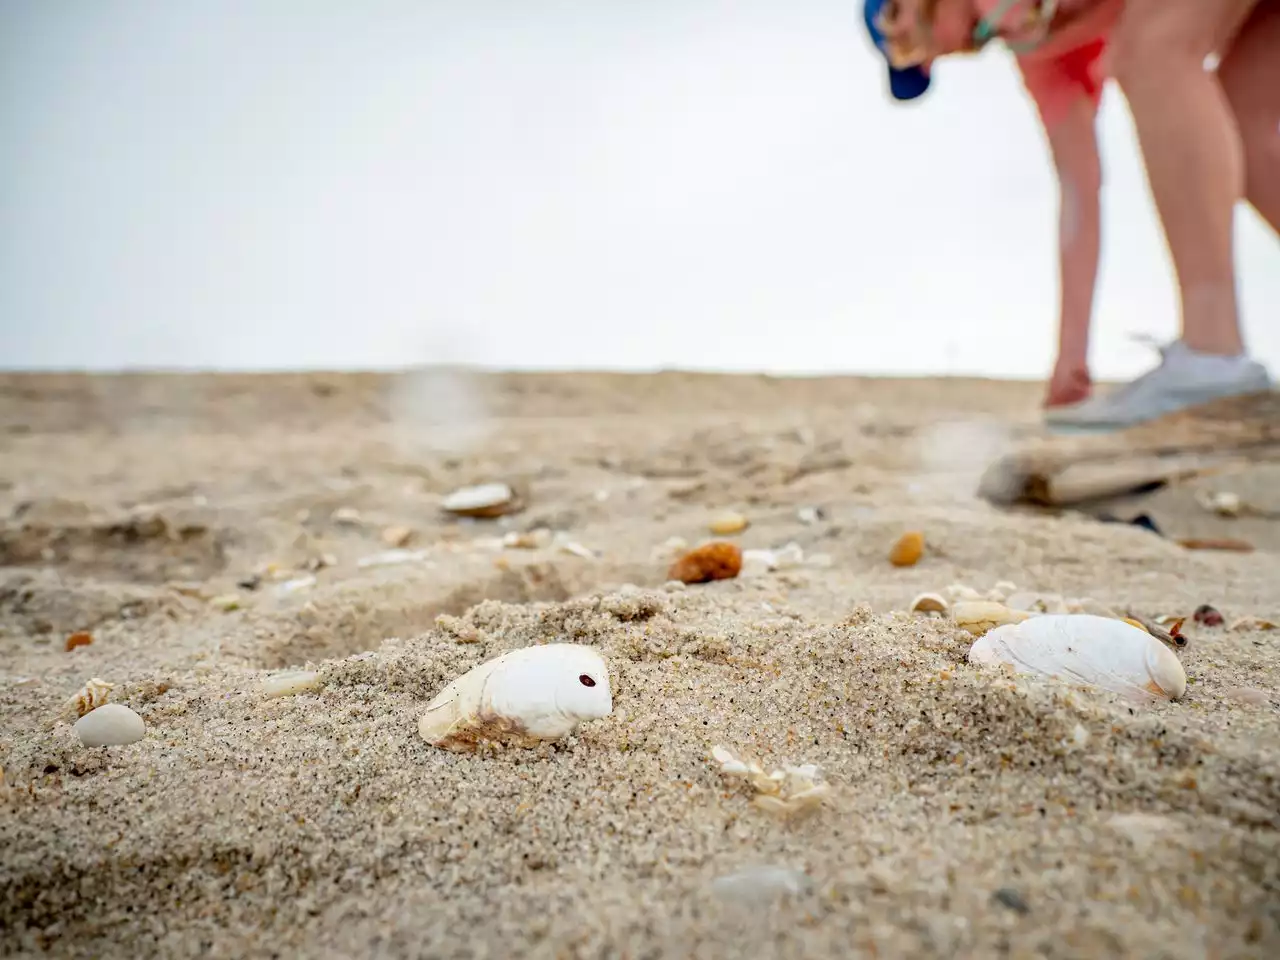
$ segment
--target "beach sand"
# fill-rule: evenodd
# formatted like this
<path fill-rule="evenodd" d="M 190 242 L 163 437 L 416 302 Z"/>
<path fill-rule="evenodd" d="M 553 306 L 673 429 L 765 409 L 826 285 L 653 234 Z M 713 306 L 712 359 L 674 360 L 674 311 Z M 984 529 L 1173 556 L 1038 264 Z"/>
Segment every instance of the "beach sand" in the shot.
<path fill-rule="evenodd" d="M 778 379 L 746 376 L 440 373 L 400 376 L 0 376 L 0 948 L 4 955 L 75 957 L 1280 957 L 1280 632 L 1187 626 L 1187 696 L 1149 704 L 968 665 L 968 634 L 906 612 L 915 594 L 959 582 L 985 592 L 1001 580 L 1158 617 L 1212 603 L 1227 617 L 1280 618 L 1276 522 L 1249 520 L 1255 554 L 1192 552 L 1138 527 L 990 507 L 973 496 L 981 470 L 1012 443 L 1035 432 L 1039 385 L 962 380 Z M 416 732 L 420 712 L 445 682 L 507 649 L 555 640 L 594 644 L 609 661 L 614 713 L 554 745 L 460 756 L 431 747 Z M 798 567 L 680 589 L 664 585 L 675 536 L 697 545 L 724 509 L 749 517 L 743 548 L 803 547 Z M 723 777 L 708 755 L 719 744 L 772 766 L 819 763 L 833 789 L 826 806 L 788 820 L 753 807 L 748 786 Z M 85 749 L 59 709 L 90 677 L 146 720 L 146 739 L 128 746 Z M 516 483 L 527 506 L 499 520 L 457 520 L 439 509 L 443 494 L 488 479 Z M 1237 529 L 1166 489 L 1165 534 Z M 259 685 L 283 668 L 318 670 L 320 689 L 269 700 Z M 888 563 L 889 546 L 907 529 L 925 532 L 926 555 L 912 568 Z M 563 537 L 530 550 L 501 546 L 503 534 L 544 528 Z M 410 530 L 402 563 L 360 565 L 402 538 Z M 715 880 L 764 866 L 745 887 Z M 92 644 L 65 650 L 74 631 L 90 632 Z"/>

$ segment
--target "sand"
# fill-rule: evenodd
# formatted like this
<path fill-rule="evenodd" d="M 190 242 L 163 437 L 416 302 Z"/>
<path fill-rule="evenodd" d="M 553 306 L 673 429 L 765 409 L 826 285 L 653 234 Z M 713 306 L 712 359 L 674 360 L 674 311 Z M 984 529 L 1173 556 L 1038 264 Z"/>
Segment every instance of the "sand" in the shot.
<path fill-rule="evenodd" d="M 1145 530 L 1081 516 L 998 511 L 973 497 L 982 468 L 1035 425 L 1037 385 L 988 382 L 573 374 L 406 377 L 316 374 L 283 376 L 0 376 L 0 953 L 65 957 L 991 957 L 1272 957 L 1280 955 L 1280 633 L 1188 626 L 1186 698 L 1136 707 L 1111 695 L 967 665 L 968 637 L 949 624 L 905 613 L 914 594 L 958 582 L 1086 596 L 1154 618 L 1211 602 L 1227 615 L 1280 619 L 1273 527 L 1254 520 L 1255 554 L 1191 552 Z M 615 712 L 558 744 L 470 756 L 441 752 L 417 737 L 417 716 L 441 685 L 487 657 L 551 639 L 595 644 L 611 664 Z M 664 586 L 673 536 L 696 544 L 725 509 L 752 520 L 735 540 L 748 549 L 800 544 L 807 562 L 791 569 L 681 589 Z M 750 788 L 722 777 L 708 755 L 718 743 L 773 765 L 819 763 L 833 789 L 827 805 L 788 820 L 753 808 Z M 58 715 L 63 700 L 95 676 L 147 721 L 144 741 L 88 750 Z M 500 520 L 459 521 L 440 512 L 440 497 L 463 484 L 497 479 L 520 486 L 528 506 Z M 259 685 L 283 668 L 318 670 L 320 690 L 266 699 Z M 507 531 L 556 530 L 593 554 L 500 546 Z M 411 529 L 406 563 L 365 567 L 390 526 Z M 909 528 L 925 532 L 928 550 L 915 567 L 888 564 L 892 540 Z M 716 878 L 769 867 L 744 889 Z M 65 650 L 73 631 L 91 632 L 91 645 Z M 1188 494 L 1185 524 L 1205 525 Z"/>

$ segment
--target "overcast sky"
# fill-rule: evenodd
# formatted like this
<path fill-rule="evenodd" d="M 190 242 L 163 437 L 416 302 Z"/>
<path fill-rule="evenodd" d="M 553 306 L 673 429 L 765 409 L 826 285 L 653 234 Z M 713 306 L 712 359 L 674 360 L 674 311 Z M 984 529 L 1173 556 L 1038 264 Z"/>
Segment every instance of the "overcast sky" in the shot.
<path fill-rule="evenodd" d="M 0 366 L 111 369 L 125 367 L 377 367 L 445 361 L 518 368 L 682 368 L 1044 376 L 1055 342 L 1055 190 L 1031 107 L 1003 50 L 940 66 L 928 102 L 905 110 L 886 101 L 882 67 L 864 36 L 858 0 L 501 0 L 0 0 Z M 1152 358 L 1129 334 L 1175 335 L 1173 282 L 1123 101 L 1113 90 L 1105 103 L 1105 254 L 1094 345 L 1096 374 L 1119 377 L 1141 371 Z M 1238 231 L 1248 342 L 1280 374 L 1280 247 L 1245 207 Z"/>

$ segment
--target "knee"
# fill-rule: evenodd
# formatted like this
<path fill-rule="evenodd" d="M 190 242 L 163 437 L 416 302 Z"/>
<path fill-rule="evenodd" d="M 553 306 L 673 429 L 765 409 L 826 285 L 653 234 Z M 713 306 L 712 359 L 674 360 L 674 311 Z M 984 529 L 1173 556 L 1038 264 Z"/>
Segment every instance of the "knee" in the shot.
<path fill-rule="evenodd" d="M 1171 73 L 1190 71 L 1204 72 L 1206 59 L 1213 51 L 1212 31 L 1183 4 L 1144 5 L 1141 11 L 1135 9 L 1117 28 L 1112 40 L 1110 53 L 1112 74 L 1128 96 L 1131 90 L 1148 88 L 1159 91 Z"/>

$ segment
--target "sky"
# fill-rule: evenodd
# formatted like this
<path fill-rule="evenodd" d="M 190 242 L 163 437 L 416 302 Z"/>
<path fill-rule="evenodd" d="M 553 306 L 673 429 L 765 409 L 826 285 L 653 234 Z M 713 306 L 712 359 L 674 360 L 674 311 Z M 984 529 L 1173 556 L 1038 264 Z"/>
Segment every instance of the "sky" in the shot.
<path fill-rule="evenodd" d="M 1007 51 L 938 64 L 932 93 L 908 109 L 891 103 L 856 0 L 540 0 L 0 0 L 0 367 L 32 370 L 386 368 L 446 363 L 513 369 L 690 369 L 779 373 L 950 374 L 1043 378 L 1052 363 L 1056 317 L 1056 191 L 1041 134 Z M 1112 89 L 1104 100 L 1104 247 L 1092 355 L 1095 377 L 1131 377 L 1155 359 L 1132 335 L 1177 336 L 1174 282 L 1123 99 Z M 1246 338 L 1254 352 L 1280 373 L 1280 244 L 1243 205 L 1237 229 Z"/>

